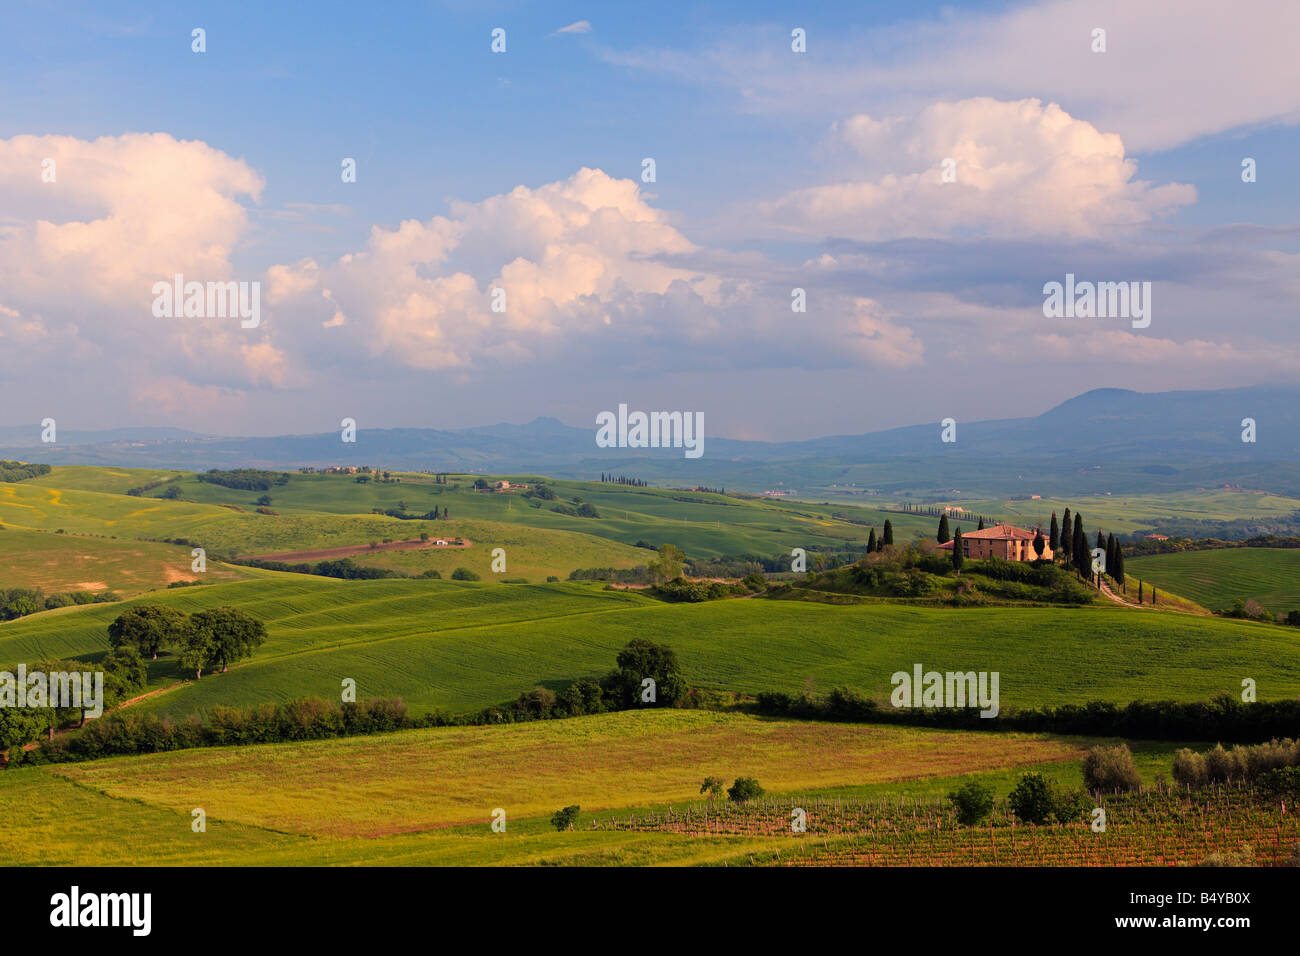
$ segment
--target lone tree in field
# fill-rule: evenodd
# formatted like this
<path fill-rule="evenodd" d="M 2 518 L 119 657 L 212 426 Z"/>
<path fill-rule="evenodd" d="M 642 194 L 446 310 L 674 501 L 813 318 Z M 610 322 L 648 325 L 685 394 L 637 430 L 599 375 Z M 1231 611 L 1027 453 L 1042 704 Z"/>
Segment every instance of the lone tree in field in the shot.
<path fill-rule="evenodd" d="M 552 815 L 551 822 L 557 831 L 572 830 L 577 820 L 580 810 L 579 805 L 571 805 L 557 811 Z"/>
<path fill-rule="evenodd" d="M 741 803 L 761 797 L 765 791 L 754 777 L 738 777 L 728 791 L 728 798 L 735 803 Z"/>
<path fill-rule="evenodd" d="M 952 541 L 952 565 L 956 573 L 960 574 L 964 560 L 961 528 L 959 526 Z"/>
<path fill-rule="evenodd" d="M 884 523 L 882 537 L 879 546 L 879 550 L 883 550 L 884 546 L 892 546 L 894 542 L 893 526 L 891 520 L 886 519 Z"/>
<path fill-rule="evenodd" d="M 951 538 L 948 522 L 946 513 L 940 516 L 936 539 L 939 544 L 947 543 Z"/>
<path fill-rule="evenodd" d="M 186 670 L 193 669 L 198 680 L 204 668 L 220 665 L 222 673 L 226 671 L 229 664 L 248 656 L 266 640 L 266 629 L 261 621 L 234 607 L 224 606 L 194 614 L 191 620 L 185 651 L 181 654 L 182 665 Z"/>
<path fill-rule="evenodd" d="M 183 643 L 188 620 L 187 614 L 173 608 L 156 604 L 145 604 L 130 608 L 117 617 L 108 627 L 111 647 L 132 647 L 156 660 L 160 650 Z"/>

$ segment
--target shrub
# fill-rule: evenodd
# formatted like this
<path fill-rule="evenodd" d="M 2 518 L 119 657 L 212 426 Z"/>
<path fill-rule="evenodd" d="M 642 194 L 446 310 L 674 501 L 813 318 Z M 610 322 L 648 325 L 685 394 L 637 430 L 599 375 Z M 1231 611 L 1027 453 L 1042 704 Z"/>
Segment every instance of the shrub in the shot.
<path fill-rule="evenodd" d="M 948 798 L 955 807 L 959 822 L 965 826 L 976 826 L 986 818 L 993 808 L 993 791 L 975 780 L 969 780 L 956 790 L 948 794 Z"/>
<path fill-rule="evenodd" d="M 1204 756 L 1188 748 L 1182 748 L 1176 752 L 1173 760 L 1172 773 L 1175 781 L 1184 787 L 1193 788 L 1199 788 L 1207 782 L 1207 774 Z"/>
<path fill-rule="evenodd" d="M 1087 809 L 1089 802 L 1084 794 L 1077 792 L 1065 791 L 1052 781 L 1037 772 L 1025 773 L 1009 796 L 1008 801 L 1016 816 L 1024 822 L 1039 825 L 1054 822 L 1066 823 L 1075 819 Z"/>
<path fill-rule="evenodd" d="M 1263 775 L 1258 782 L 1259 789 L 1268 794 L 1278 796 L 1289 796 L 1293 798 L 1300 798 L 1300 767 L 1286 767 L 1272 770 Z"/>
<path fill-rule="evenodd" d="M 450 576 L 452 580 L 467 581 L 476 581 L 480 580 L 480 576 L 476 573 L 463 567 L 459 567 L 452 571 Z"/>
<path fill-rule="evenodd" d="M 761 797 L 765 792 L 754 777 L 738 777 L 727 791 L 729 800 L 735 803 L 741 803 Z"/>
<path fill-rule="evenodd" d="M 1122 743 L 1112 747 L 1092 747 L 1083 761 L 1083 772 L 1085 787 L 1092 792 L 1103 791 L 1110 792 L 1117 791 L 1128 792 L 1140 789 L 1141 779 L 1127 744 Z"/>

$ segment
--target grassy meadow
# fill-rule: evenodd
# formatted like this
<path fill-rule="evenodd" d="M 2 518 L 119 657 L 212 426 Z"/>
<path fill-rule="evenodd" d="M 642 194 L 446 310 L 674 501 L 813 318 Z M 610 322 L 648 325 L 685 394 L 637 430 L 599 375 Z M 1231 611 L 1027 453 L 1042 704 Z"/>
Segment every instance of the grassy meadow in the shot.
<path fill-rule="evenodd" d="M 754 598 L 671 604 L 643 592 L 565 580 L 576 567 L 633 567 L 655 557 L 637 542 L 674 543 L 692 557 L 863 550 L 870 529 L 892 520 L 897 542 L 933 536 L 935 520 L 848 503 L 776 500 L 585 482 L 548 481 L 561 504 L 591 503 L 600 517 L 580 518 L 550 511 L 555 502 L 471 490 L 472 476 L 451 476 L 452 486 L 404 472 L 401 482 L 360 484 L 348 476 L 296 475 L 266 492 L 232 490 L 163 470 L 59 467 L 39 479 L 0 486 L 0 586 L 118 591 L 128 601 L 57 609 L 0 623 L 0 669 L 43 658 L 97 660 L 108 651 L 107 625 L 131 603 L 155 602 L 191 612 L 231 604 L 264 621 L 269 637 L 250 659 L 196 681 L 180 670 L 174 649 L 148 663 L 148 693 L 131 710 L 180 718 L 216 707 L 339 695 L 343 679 L 354 679 L 359 697 L 403 697 L 413 713 L 478 711 L 541 685 L 557 692 L 577 678 L 599 678 L 630 639 L 645 638 L 674 648 L 691 687 L 744 697 L 764 691 L 825 692 L 837 686 L 885 699 L 895 670 L 998 671 L 1003 709 L 1093 701 L 1198 700 L 1238 689 L 1246 665 L 1263 701 L 1300 695 L 1300 630 L 1159 609 L 1015 603 L 959 608 L 888 598 L 845 604 Z M 699 812 L 703 778 L 755 775 L 774 799 L 931 804 L 973 774 L 1004 796 L 1027 767 L 1077 787 L 1085 739 L 806 722 L 702 710 L 650 710 L 512 725 L 437 728 L 315 742 L 196 750 L 0 771 L 0 814 L 23 825 L 0 829 L 0 864 L 740 864 L 777 861 L 812 844 L 776 830 L 681 830 L 675 814 Z M 1213 607 L 1247 591 L 1267 607 L 1295 596 L 1299 553 L 1234 550 L 1134 560 L 1129 573 Z M 482 575 L 480 583 L 429 579 L 342 580 L 225 565 L 218 557 L 340 548 L 362 547 L 353 560 L 414 575 L 466 566 Z M 1014 508 L 1081 508 L 1089 523 L 1111 513 L 1138 524 L 1157 512 L 1154 500 L 1108 511 L 1085 502 L 989 502 L 985 515 L 1022 520 Z M 471 540 L 469 549 L 381 550 L 367 545 L 418 535 Z M 201 586 L 167 589 L 166 584 L 191 578 L 189 546 L 160 539 L 187 539 L 213 552 Z M 1133 744 L 1144 778 L 1168 772 L 1173 746 Z M 178 477 L 178 500 L 126 496 L 127 488 Z M 580 827 L 557 834 L 548 815 L 569 803 L 583 807 Z M 422 512 L 450 509 L 447 521 L 406 520 L 370 513 L 375 508 Z M 857 859 L 863 848 L 824 838 L 827 860 Z M 497 806 L 508 812 L 508 832 L 493 834 L 488 825 Z M 506 549 L 506 573 L 490 572 L 492 548 Z M 195 806 L 209 815 L 206 834 L 189 829 Z M 133 840 L 102 841 L 108 822 Z M 1230 495 L 1217 505 L 1225 513 L 1242 505 Z M 264 492 L 276 514 L 256 512 Z"/>
<path fill-rule="evenodd" d="M 1300 609 L 1300 549 L 1233 548 L 1229 549 L 1181 552 L 1129 559 L 1126 568 L 1128 573 L 1185 596 L 1210 609 L 1221 610 L 1231 607 L 1234 600 L 1255 600 L 1267 611 L 1279 614 Z"/>

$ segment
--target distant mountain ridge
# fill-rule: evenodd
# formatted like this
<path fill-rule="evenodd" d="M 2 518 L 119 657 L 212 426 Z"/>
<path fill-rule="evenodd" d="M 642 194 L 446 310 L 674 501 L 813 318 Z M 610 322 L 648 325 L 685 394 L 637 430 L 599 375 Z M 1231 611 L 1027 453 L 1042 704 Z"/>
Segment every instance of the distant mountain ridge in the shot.
<path fill-rule="evenodd" d="M 706 436 L 704 458 L 685 461 L 680 449 L 608 449 L 595 446 L 595 425 L 582 429 L 545 416 L 524 424 L 501 424 L 450 430 L 417 428 L 361 429 L 356 443 L 342 443 L 338 432 L 251 438 L 211 436 L 176 428 L 122 428 L 101 432 L 59 431 L 57 445 L 39 443 L 39 426 L 0 427 L 0 457 L 57 464 L 86 464 L 188 469 L 255 467 L 286 469 L 337 464 L 369 464 L 401 469 L 550 474 L 560 477 L 593 477 L 604 471 L 705 482 L 748 474 L 743 484 L 763 483 L 768 474 L 834 473 L 834 468 L 885 462 L 912 463 L 919 472 L 954 472 L 979 460 L 1019 471 L 1049 462 L 1056 470 L 1106 462 L 1158 474 L 1160 467 L 1300 462 L 1300 386 L 1263 385 L 1232 389 L 1146 393 L 1114 388 L 1093 389 L 1034 417 L 957 423 L 957 442 L 941 443 L 939 423 L 789 442 L 746 441 Z M 1242 419 L 1255 419 L 1256 442 L 1242 442 Z"/>

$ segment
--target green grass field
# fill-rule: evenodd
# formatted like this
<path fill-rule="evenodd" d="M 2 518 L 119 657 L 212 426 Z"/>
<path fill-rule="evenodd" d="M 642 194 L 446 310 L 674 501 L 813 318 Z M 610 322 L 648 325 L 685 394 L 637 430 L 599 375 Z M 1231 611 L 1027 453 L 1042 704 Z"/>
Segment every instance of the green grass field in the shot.
<path fill-rule="evenodd" d="M 129 602 L 63 608 L 0 624 L 0 669 L 43 658 L 96 660 L 108 650 L 107 625 L 131 603 L 158 602 L 190 612 L 232 604 L 266 622 L 268 639 L 251 658 L 195 682 L 169 653 L 149 663 L 148 696 L 132 710 L 181 717 L 214 708 L 312 696 L 337 700 L 344 678 L 354 679 L 359 696 L 402 696 L 416 715 L 439 708 L 462 713 L 505 702 L 539 685 L 558 691 L 576 679 L 601 677 L 629 639 L 646 638 L 674 648 L 692 687 L 734 693 L 826 691 L 838 686 L 885 699 L 895 670 L 998 671 L 1003 709 L 1093 701 L 1203 700 L 1254 678 L 1262 701 L 1300 695 L 1300 629 L 1113 605 L 944 607 L 877 598 L 854 605 L 751 598 L 676 605 L 594 583 L 541 583 L 580 567 L 632 567 L 654 556 L 634 542 L 674 543 L 693 557 L 860 549 L 889 516 L 899 542 L 933 534 L 936 520 L 850 504 L 776 501 L 585 482 L 550 482 L 560 500 L 592 503 L 600 518 L 565 517 L 514 494 L 475 494 L 463 475 L 456 490 L 410 474 L 399 483 L 359 484 L 347 476 L 296 475 L 269 491 L 275 516 L 255 513 L 260 492 L 233 491 L 178 472 L 61 467 L 37 480 L 0 485 L 0 586 L 39 585 L 48 591 L 105 586 L 134 597 Z M 589 828 L 594 816 L 623 819 L 698 803 L 701 779 L 754 774 L 773 795 L 935 800 L 968 774 L 978 774 L 1004 795 L 1027 766 L 1077 787 L 1084 741 L 1071 738 L 801 722 L 695 710 L 654 710 L 505 726 L 442 728 L 307 743 L 208 749 L 0 771 L 0 815 L 23 826 L 0 828 L 0 864 L 570 864 L 743 863 L 798 844 L 785 836 Z M 1133 559 L 1128 573 L 1215 608 L 1238 596 L 1299 605 L 1300 553 L 1235 550 Z M 191 577 L 189 547 L 143 539 L 188 538 L 220 555 L 307 551 L 418 537 L 420 532 L 472 540 L 468 550 L 364 551 L 353 559 L 414 574 L 465 566 L 483 575 L 480 583 L 408 578 L 350 581 L 210 564 L 204 586 L 164 589 L 169 581 Z M 1068 505 L 1112 531 L 1167 511 L 1228 516 L 1247 503 L 1231 492 L 1204 497 L 989 503 L 985 514 L 1020 521 Z M 180 474 L 183 501 L 129 497 L 125 489 Z M 1144 776 L 1168 772 L 1172 745 L 1134 745 Z M 450 507 L 450 520 L 405 521 L 368 512 L 403 504 L 411 514 Z M 547 822 L 551 811 L 580 803 L 583 827 L 557 834 Z M 508 833 L 493 833 L 487 825 L 496 806 L 508 812 Z M 1258 506 L 1295 511 L 1295 501 L 1246 495 Z M 506 573 L 489 571 L 493 547 L 506 550 Z M 206 834 L 189 828 L 196 806 L 209 814 Z M 103 841 L 106 826 L 133 838 Z"/>
<path fill-rule="evenodd" d="M 1270 494 L 1218 489 L 1182 491 L 1153 495 L 1092 495 L 1061 499 L 1048 497 L 1036 500 L 985 499 L 952 502 L 978 514 L 994 516 L 1031 528 L 1041 521 L 1044 528 L 1048 528 L 1052 511 L 1061 516 L 1066 507 L 1083 514 L 1087 532 L 1092 536 L 1099 527 L 1107 533 L 1125 534 L 1159 528 L 1163 519 L 1224 520 L 1283 518 L 1300 511 L 1300 499 Z"/>
<path fill-rule="evenodd" d="M 1230 608 L 1235 600 L 1255 600 L 1266 610 L 1278 614 L 1300 609 L 1300 550 L 1241 548 L 1174 553 L 1128 559 L 1125 572 L 1190 598 L 1205 607 L 1215 610 Z"/>
<path fill-rule="evenodd" d="M 215 704 L 243 704 L 305 696 L 336 697 L 343 678 L 354 678 L 361 696 L 403 696 L 416 712 L 441 707 L 460 713 L 511 699 L 540 683 L 557 691 L 578 677 L 598 677 L 611 668 L 618 648 L 638 636 L 673 646 L 693 685 L 748 694 L 848 686 L 874 696 L 888 696 L 891 675 L 921 662 L 926 668 L 999 671 L 1003 706 L 1033 706 L 1094 700 L 1199 699 L 1239 689 L 1242 661 L 1248 661 L 1263 700 L 1300 693 L 1300 636 L 1295 629 L 1113 606 L 950 609 L 884 603 L 843 607 L 797 602 L 740 599 L 703 604 L 665 605 L 633 592 L 601 590 L 597 585 L 514 585 L 402 580 L 349 582 L 299 576 L 158 592 L 146 598 L 190 611 L 228 603 L 266 621 L 270 638 L 254 657 L 222 675 L 210 675 L 141 703 L 140 709 L 177 715 L 206 711 Z M 0 665 L 47 657 L 95 656 L 107 650 L 106 627 L 122 605 L 100 605 L 43 614 L 0 625 Z M 182 676 L 171 657 L 164 656 L 150 666 L 151 688 L 167 686 Z"/>

